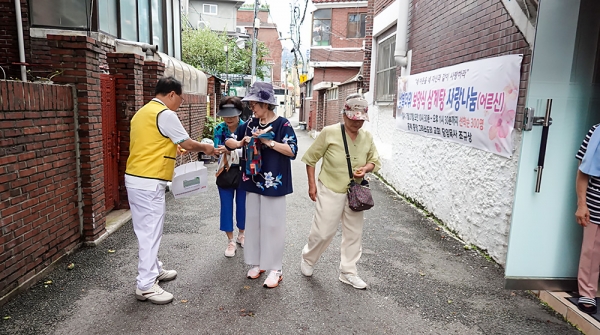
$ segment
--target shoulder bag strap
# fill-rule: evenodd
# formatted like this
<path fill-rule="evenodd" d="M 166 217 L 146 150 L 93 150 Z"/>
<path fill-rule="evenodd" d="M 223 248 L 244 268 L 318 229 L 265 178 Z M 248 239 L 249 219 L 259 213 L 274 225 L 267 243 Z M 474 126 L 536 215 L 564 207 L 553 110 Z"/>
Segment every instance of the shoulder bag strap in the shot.
<path fill-rule="evenodd" d="M 341 124 L 341 129 L 344 146 L 348 168 L 349 176 L 351 181 L 353 180 L 353 176 L 352 169 L 349 152 L 347 144 L 347 141 L 345 133 L 345 129 L 344 124 Z"/>

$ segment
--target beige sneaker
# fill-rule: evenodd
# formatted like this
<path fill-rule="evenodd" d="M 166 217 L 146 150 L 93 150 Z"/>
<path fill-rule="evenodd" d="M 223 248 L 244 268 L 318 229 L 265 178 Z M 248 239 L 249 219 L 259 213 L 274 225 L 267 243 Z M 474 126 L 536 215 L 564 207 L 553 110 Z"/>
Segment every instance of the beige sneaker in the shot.
<path fill-rule="evenodd" d="M 160 273 L 156 279 L 158 281 L 169 281 L 175 279 L 177 275 L 177 272 L 174 270 L 166 270 L 162 269 Z"/>
<path fill-rule="evenodd" d="M 366 289 L 367 285 L 361 278 L 356 275 L 349 274 L 345 274 L 341 273 L 339 277 L 339 280 L 344 283 L 352 286 L 357 289 Z"/>
<path fill-rule="evenodd" d="M 309 277 L 313 275 L 314 268 L 310 265 L 302 258 L 301 261 L 301 273 L 305 276 Z"/>
<path fill-rule="evenodd" d="M 161 305 L 170 303 L 173 299 L 173 295 L 170 293 L 163 290 L 158 284 L 156 281 L 150 289 L 143 291 L 136 287 L 136 298 L 141 301 L 149 300 L 152 303 Z"/>
<path fill-rule="evenodd" d="M 235 256 L 236 250 L 236 244 L 233 240 L 229 242 L 228 245 L 227 249 L 225 251 L 225 257 L 226 257 L 230 258 Z"/>

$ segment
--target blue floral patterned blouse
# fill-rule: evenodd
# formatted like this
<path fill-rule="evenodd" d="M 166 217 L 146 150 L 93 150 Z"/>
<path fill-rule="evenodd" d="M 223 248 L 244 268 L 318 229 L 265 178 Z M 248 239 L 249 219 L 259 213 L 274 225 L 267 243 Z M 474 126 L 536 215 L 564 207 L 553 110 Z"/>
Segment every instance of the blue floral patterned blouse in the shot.
<path fill-rule="evenodd" d="M 283 196 L 293 192 L 291 167 L 291 160 L 295 159 L 298 151 L 296 135 L 289 121 L 283 117 L 279 117 L 266 126 L 260 126 L 258 118 L 252 118 L 237 128 L 235 135 L 238 141 L 245 136 L 252 136 L 252 129 L 264 129 L 270 125 L 275 135 L 274 141 L 289 145 L 294 155 L 291 157 L 286 156 L 268 147 L 267 145 L 261 144 L 261 157 L 262 161 L 260 173 L 253 176 L 248 175 L 244 172 L 242 176 L 242 184 L 245 191 L 267 196 Z"/>
<path fill-rule="evenodd" d="M 213 136 L 214 147 L 216 148 L 220 145 L 224 145 L 224 144 L 226 140 L 231 138 L 235 138 L 235 136 L 229 129 L 226 123 L 222 122 L 214 129 Z M 244 123 L 240 118 L 238 125 L 238 127 Z"/>

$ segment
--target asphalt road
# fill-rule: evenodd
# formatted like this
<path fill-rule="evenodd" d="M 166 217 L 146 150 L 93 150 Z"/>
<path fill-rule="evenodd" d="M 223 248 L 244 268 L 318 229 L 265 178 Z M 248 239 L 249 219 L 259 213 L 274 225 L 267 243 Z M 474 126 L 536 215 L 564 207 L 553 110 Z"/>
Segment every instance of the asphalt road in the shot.
<path fill-rule="evenodd" d="M 306 242 L 315 205 L 308 199 L 305 169 L 299 158 L 312 142 L 306 131 L 296 130 L 299 138 L 300 154 L 293 166 L 295 192 L 287 198 L 288 220 L 282 284 L 276 289 L 262 288 L 263 279 L 251 280 L 244 277 L 248 268 L 243 261 L 243 250 L 239 248 L 235 258 L 225 258 L 226 238 L 218 229 L 219 202 L 214 179 L 215 164 L 209 165 L 209 191 L 192 198 L 174 200 L 168 193 L 166 222 L 159 256 L 167 269 L 177 269 L 177 280 L 160 285 L 175 296 L 173 303 L 161 306 L 137 301 L 134 295 L 137 258 L 137 242 L 130 222 L 95 248 L 83 248 L 65 258 L 48 277 L 0 308 L 0 317 L 11 317 L 0 321 L 0 334 L 359 334 L 581 334 L 528 293 L 503 290 L 503 269 L 472 250 L 465 250 L 462 243 L 452 238 L 413 206 L 406 202 L 378 180 L 371 182 L 376 205 L 366 216 L 362 257 L 358 265 L 359 274 L 369 285 L 368 290 L 357 290 L 338 281 L 340 231 L 317 265 L 312 278 L 301 276 L 299 265 L 301 249 Z M 70 262 L 75 264 L 74 270 L 66 270 Z"/>

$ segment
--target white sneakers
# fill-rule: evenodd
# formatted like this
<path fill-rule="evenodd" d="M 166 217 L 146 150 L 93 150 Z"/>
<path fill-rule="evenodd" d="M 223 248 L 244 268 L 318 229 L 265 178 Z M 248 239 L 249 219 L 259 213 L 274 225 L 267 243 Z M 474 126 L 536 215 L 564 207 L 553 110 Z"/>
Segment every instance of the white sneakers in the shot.
<path fill-rule="evenodd" d="M 149 300 L 151 302 L 155 304 L 167 304 L 173 301 L 173 295 L 170 293 L 163 290 L 158 284 L 159 281 L 169 281 L 175 279 L 177 276 L 177 272 L 174 270 L 168 270 L 162 269 L 157 277 L 155 282 L 151 288 L 143 291 L 136 287 L 136 298 L 141 301 Z"/>
<path fill-rule="evenodd" d="M 310 265 L 302 258 L 301 261 L 301 273 L 305 276 L 309 277 L 312 276 L 314 268 Z"/>
<path fill-rule="evenodd" d="M 226 257 L 230 258 L 235 256 L 237 245 L 236 247 L 236 242 L 235 242 L 232 240 L 229 241 L 226 251 L 225 249 L 225 257 Z"/>
<path fill-rule="evenodd" d="M 344 283 L 352 286 L 357 289 L 366 289 L 367 285 L 361 278 L 356 275 L 340 273 L 339 280 Z"/>
<path fill-rule="evenodd" d="M 258 267 L 260 266 L 254 266 L 249 270 L 247 274 L 247 278 L 251 279 L 255 279 L 259 278 L 261 274 L 265 272 L 265 270 L 262 270 Z"/>
<path fill-rule="evenodd" d="M 164 291 L 158 284 L 157 280 L 150 289 L 143 291 L 136 287 L 136 298 L 141 301 L 149 300 L 152 303 L 161 305 L 170 303 L 173 299 L 173 295 L 171 293 Z"/>
<path fill-rule="evenodd" d="M 168 270 L 162 269 L 157 278 L 156 277 L 156 281 L 169 281 L 175 279 L 177 275 L 177 272 L 174 270 Z"/>
<path fill-rule="evenodd" d="M 274 288 L 278 286 L 279 282 L 283 281 L 282 280 L 282 272 L 277 270 L 271 270 L 266 280 L 264 281 L 263 286 L 267 288 Z"/>

